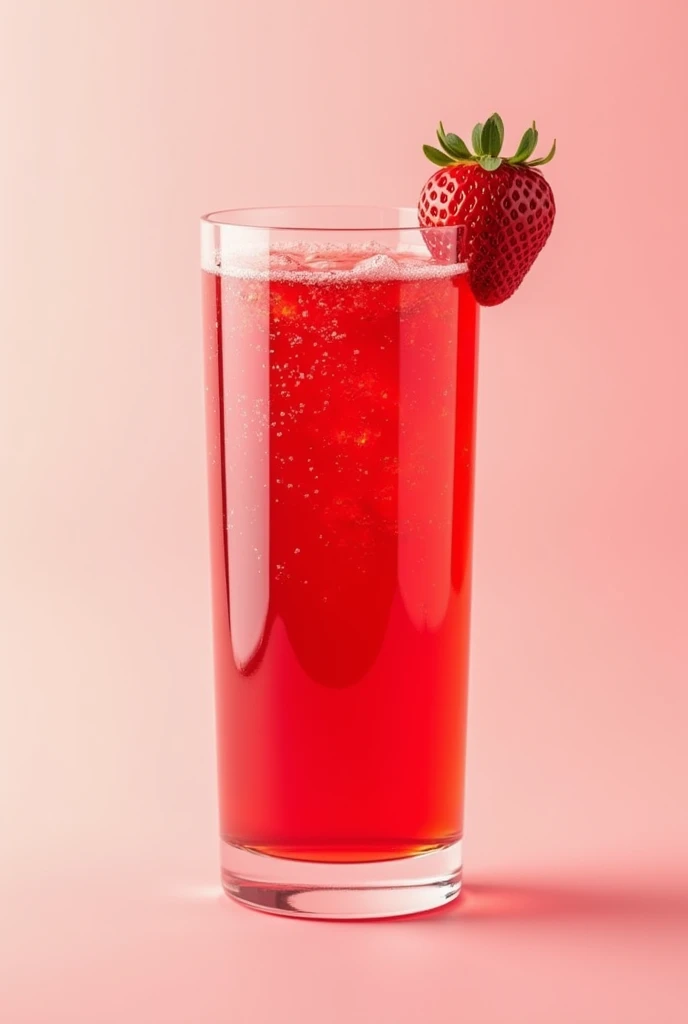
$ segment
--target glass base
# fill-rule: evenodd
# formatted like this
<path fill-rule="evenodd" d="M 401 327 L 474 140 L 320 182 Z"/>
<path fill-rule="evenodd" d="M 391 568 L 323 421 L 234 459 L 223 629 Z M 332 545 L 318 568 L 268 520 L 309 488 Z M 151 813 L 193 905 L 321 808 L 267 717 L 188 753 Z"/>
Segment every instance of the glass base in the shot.
<path fill-rule="evenodd" d="M 440 907 L 455 899 L 461 891 L 462 862 L 461 841 L 421 854 L 400 859 L 362 863 L 328 863 L 288 859 L 266 855 L 222 840 L 221 847 L 222 882 L 226 893 L 237 901 L 261 911 L 290 916 L 335 919 L 363 919 L 407 915 Z"/>

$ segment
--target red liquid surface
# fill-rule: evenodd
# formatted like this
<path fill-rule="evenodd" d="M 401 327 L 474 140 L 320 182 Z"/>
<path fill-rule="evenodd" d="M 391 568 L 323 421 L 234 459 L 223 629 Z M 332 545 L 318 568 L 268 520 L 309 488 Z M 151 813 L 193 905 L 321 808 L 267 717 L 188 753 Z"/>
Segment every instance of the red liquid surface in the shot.
<path fill-rule="evenodd" d="M 469 617 L 475 378 L 476 307 L 464 276 L 426 276 L 411 280 L 363 280 L 347 274 L 248 279 L 204 272 L 211 532 L 221 833 L 225 840 L 278 856 L 331 862 L 387 859 L 422 852 L 459 839 L 462 830 Z"/>

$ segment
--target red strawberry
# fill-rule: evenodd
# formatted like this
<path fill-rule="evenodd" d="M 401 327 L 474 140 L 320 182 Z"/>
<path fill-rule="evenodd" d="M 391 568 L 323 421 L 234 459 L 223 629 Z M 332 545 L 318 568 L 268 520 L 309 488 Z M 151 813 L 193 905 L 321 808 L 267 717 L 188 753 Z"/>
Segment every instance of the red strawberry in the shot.
<path fill-rule="evenodd" d="M 464 229 L 461 241 L 461 257 L 468 265 L 471 287 L 478 302 L 486 306 L 499 304 L 511 296 L 520 284 L 550 235 L 555 215 L 555 204 L 551 188 L 537 167 L 548 163 L 555 154 L 556 140 L 546 158 L 530 160 L 539 140 L 535 122 L 524 134 L 515 155 L 507 160 L 499 156 L 503 144 L 504 128 L 501 117 L 495 113 L 483 124 L 476 124 L 472 134 L 473 155 L 459 136 L 445 133 L 441 121 L 437 133 L 442 151 L 430 146 L 423 147 L 426 156 L 440 167 L 425 184 L 418 203 L 420 225 L 424 227 L 460 226 Z M 441 233 L 428 232 L 428 245 L 435 256 L 442 258 Z"/>

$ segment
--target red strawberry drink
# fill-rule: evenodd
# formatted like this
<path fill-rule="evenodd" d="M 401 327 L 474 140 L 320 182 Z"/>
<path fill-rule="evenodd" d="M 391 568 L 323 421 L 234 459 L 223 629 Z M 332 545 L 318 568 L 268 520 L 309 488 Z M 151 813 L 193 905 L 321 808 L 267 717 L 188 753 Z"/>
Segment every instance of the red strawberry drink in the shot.
<path fill-rule="evenodd" d="M 460 889 L 471 561 L 477 301 L 493 305 L 515 289 L 548 235 L 555 207 L 539 171 L 501 161 L 494 116 L 480 128 L 480 157 L 473 157 L 458 137 L 439 134 L 445 152 L 428 151 L 441 166 L 423 191 L 418 215 L 411 211 L 237 211 L 210 216 L 203 223 L 203 295 L 205 324 L 211 539 L 223 880 L 228 893 L 256 907 L 285 913 L 339 917 L 383 916 L 430 908 L 455 897 Z M 331 219 L 366 215 L 363 228 L 333 225 Z"/>
<path fill-rule="evenodd" d="M 212 536 L 222 832 L 228 842 L 276 856 L 324 862 L 360 862 L 399 858 L 453 844 L 461 836 L 469 594 L 476 306 L 460 266 L 436 264 L 428 253 L 312 248 L 273 252 L 270 270 L 236 265 L 209 267 L 203 275 L 208 365 Z"/>

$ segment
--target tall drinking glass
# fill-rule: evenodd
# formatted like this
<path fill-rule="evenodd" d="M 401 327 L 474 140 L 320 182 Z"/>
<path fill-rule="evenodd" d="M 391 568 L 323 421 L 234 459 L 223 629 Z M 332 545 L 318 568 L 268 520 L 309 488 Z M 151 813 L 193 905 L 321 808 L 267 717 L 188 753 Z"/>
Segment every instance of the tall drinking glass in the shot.
<path fill-rule="evenodd" d="M 222 877 L 226 893 L 261 910 L 312 917 L 375 917 L 410 913 L 444 904 L 460 892 L 470 594 L 477 311 L 464 271 L 456 228 L 419 229 L 414 210 L 350 208 L 275 208 L 215 212 L 202 220 L 202 259 Z"/>

